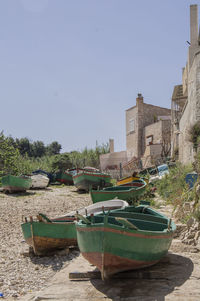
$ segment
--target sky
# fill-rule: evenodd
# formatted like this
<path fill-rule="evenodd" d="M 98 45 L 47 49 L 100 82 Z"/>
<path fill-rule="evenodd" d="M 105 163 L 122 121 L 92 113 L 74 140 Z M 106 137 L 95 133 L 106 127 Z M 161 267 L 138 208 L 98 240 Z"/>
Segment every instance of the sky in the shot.
<path fill-rule="evenodd" d="M 47 145 L 54 141 L 58 141 L 62 146 L 62 152 L 95 147 L 96 143 L 100 144 L 108 142 L 111 137 L 115 142 L 115 151 L 126 150 L 125 110 L 135 105 L 135 100 L 138 93 L 142 93 L 145 103 L 170 108 L 172 94 L 174 85 L 181 84 L 182 70 L 187 60 L 188 45 L 186 41 L 190 41 L 189 14 L 189 5 L 199 3 L 185 0 L 66 0 L 0 0 L 0 7 L 0 123 L 0 131 L 3 130 L 5 135 L 17 138 L 27 137 L 32 141 L 41 140 Z"/>

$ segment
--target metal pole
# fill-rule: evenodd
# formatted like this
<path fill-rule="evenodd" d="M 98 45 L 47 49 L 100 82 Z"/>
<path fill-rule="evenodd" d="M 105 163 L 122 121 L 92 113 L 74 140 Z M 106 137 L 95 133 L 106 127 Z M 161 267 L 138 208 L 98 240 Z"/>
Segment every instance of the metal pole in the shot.
<path fill-rule="evenodd" d="M 122 163 L 120 163 L 120 178 L 122 178 Z"/>

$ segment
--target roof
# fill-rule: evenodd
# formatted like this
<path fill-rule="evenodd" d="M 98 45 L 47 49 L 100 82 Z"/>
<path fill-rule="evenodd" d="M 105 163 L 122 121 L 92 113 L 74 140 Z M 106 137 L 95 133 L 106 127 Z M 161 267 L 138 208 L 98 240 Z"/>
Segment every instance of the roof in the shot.
<path fill-rule="evenodd" d="M 143 101 L 143 105 L 148 106 L 154 107 L 157 108 L 165 109 L 171 111 L 171 109 L 158 106 L 150 104 L 144 103 Z M 131 110 L 137 107 L 136 105 L 132 107 L 131 107 L 128 109 L 125 110 L 127 111 Z"/>

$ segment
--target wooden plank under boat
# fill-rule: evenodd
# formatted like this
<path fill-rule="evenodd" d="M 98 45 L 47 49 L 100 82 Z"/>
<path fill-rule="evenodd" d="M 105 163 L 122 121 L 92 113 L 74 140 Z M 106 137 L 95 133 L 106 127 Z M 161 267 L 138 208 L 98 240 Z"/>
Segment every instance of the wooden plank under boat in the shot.
<path fill-rule="evenodd" d="M 137 186 L 138 185 L 129 187 L 130 186 L 116 186 L 105 188 L 101 190 L 91 190 L 90 193 L 92 200 L 93 203 L 109 200 L 116 198 L 130 202 L 131 202 L 138 199 L 140 196 L 144 194 L 146 188 L 146 184 L 143 180 L 143 185 L 139 187 Z"/>
<path fill-rule="evenodd" d="M 141 205 L 136 207 L 130 206 L 122 210 L 117 210 L 110 212 L 84 218 L 80 215 L 78 216 L 80 220 L 76 225 L 78 245 L 82 254 L 88 261 L 99 269 L 103 280 L 106 279 L 119 272 L 147 267 L 157 263 L 160 259 L 166 255 L 171 244 L 174 232 L 176 227 L 172 220 L 165 216 L 146 206 Z"/>
<path fill-rule="evenodd" d="M 90 188 L 95 189 L 96 189 L 99 187 L 104 188 L 102 187 L 107 187 L 111 186 L 111 176 L 108 174 L 102 173 L 99 171 L 93 171 L 85 170 L 81 170 L 77 175 L 73 176 L 74 185 L 80 190 L 90 191 L 89 190 Z"/>
<path fill-rule="evenodd" d="M 7 192 L 11 193 L 14 192 L 23 192 L 30 188 L 32 184 L 32 181 L 30 177 L 26 176 L 18 176 L 8 175 L 2 177 L 2 186 L 4 191 Z"/>
<path fill-rule="evenodd" d="M 99 213 L 107 210 L 111 210 L 119 208 L 124 208 L 128 206 L 128 203 L 122 200 L 111 200 L 113 201 L 104 202 L 96 204 L 91 205 L 69 213 L 64 216 L 58 217 L 53 219 L 49 219 L 48 217 L 43 214 L 38 214 L 36 222 L 31 216 L 29 221 L 25 217 L 25 222 L 21 224 L 22 231 L 27 244 L 32 247 L 36 255 L 43 255 L 47 254 L 52 251 L 59 249 L 63 249 L 67 247 L 77 245 L 77 241 L 76 230 L 74 222 L 76 218 L 75 219 L 75 214 L 81 212 L 79 213 L 83 215 Z"/>

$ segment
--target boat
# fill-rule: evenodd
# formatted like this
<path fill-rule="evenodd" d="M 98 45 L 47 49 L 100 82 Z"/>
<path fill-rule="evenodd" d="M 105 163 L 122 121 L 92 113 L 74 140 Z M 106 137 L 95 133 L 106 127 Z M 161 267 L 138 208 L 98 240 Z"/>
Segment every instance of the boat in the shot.
<path fill-rule="evenodd" d="M 33 217 L 28 218 L 24 218 L 23 217 L 24 221 L 21 225 L 22 231 L 26 242 L 33 250 L 36 255 L 44 255 L 49 253 L 58 249 L 63 249 L 70 246 L 77 246 L 77 239 L 75 226 L 74 222 L 76 218 L 74 214 L 79 213 L 83 215 L 100 213 L 103 210 L 111 210 L 119 208 L 124 208 L 128 206 L 128 203 L 122 200 L 113 200 L 111 201 L 94 204 L 80 209 L 76 211 L 72 211 L 65 215 L 51 219 L 44 214 L 40 212 L 37 216 L 37 220 L 33 220 Z"/>
<path fill-rule="evenodd" d="M 70 211 L 72 212 L 67 213 L 67 215 L 63 216 L 64 218 L 68 216 L 74 216 L 78 213 L 83 215 L 94 214 L 98 213 L 104 210 L 105 211 L 117 209 L 124 209 L 130 205 L 126 202 L 127 201 L 117 199 L 113 199 L 113 200 L 104 201 L 93 204 L 86 207 L 81 208 L 75 211 Z"/>
<path fill-rule="evenodd" d="M 100 189 L 102 190 L 90 190 L 90 194 L 92 199 L 93 204 L 94 203 L 102 201 L 110 200 L 116 198 L 118 198 L 122 200 L 125 200 L 131 203 L 132 202 L 138 200 L 139 197 L 145 193 L 146 185 L 146 184 L 142 179 L 142 186 L 137 187 L 138 183 L 134 186 L 116 186 Z"/>
<path fill-rule="evenodd" d="M 61 171 L 57 173 L 56 174 L 56 181 L 62 183 L 66 184 L 67 185 L 74 185 L 73 176 L 75 176 L 80 170 L 84 170 L 80 168 L 70 168 L 72 169 L 68 169 L 65 171 Z"/>
<path fill-rule="evenodd" d="M 34 221 L 32 217 L 24 219 L 24 223 L 21 224 L 21 226 L 25 240 L 28 245 L 33 248 L 35 255 L 44 255 L 50 252 L 54 251 L 58 249 L 63 249 L 69 246 L 77 246 L 76 230 L 74 224 L 75 217 L 71 217 L 69 216 L 65 218 L 61 218 L 49 219 L 44 213 L 39 213 L 37 216 L 37 220 Z"/>
<path fill-rule="evenodd" d="M 38 174 L 34 174 L 30 176 L 32 181 L 31 189 L 32 188 L 45 188 L 47 187 L 49 183 L 49 179 L 46 175 Z"/>
<path fill-rule="evenodd" d="M 108 187 L 112 185 L 111 182 L 111 177 L 109 174 L 103 173 L 98 170 L 91 170 L 88 168 L 83 168 L 85 169 L 81 170 L 76 174 L 78 175 L 73 176 L 73 180 L 74 184 L 78 189 L 79 190 L 89 191 L 92 187 L 92 189 L 96 189 L 99 187 L 103 188 L 104 187 Z"/>
<path fill-rule="evenodd" d="M 55 177 L 57 176 L 53 173 L 47 172 L 43 170 L 39 169 L 34 171 L 33 170 L 32 174 L 39 174 L 46 175 L 49 179 L 49 183 L 54 183 L 55 181 Z"/>
<path fill-rule="evenodd" d="M 140 179 L 133 180 L 133 181 L 118 185 L 117 183 L 117 186 L 126 186 L 133 187 L 131 186 L 136 187 L 140 187 L 144 185 L 144 181 L 147 185 L 148 184 L 148 180 L 144 180 L 143 178 L 138 178 Z"/>
<path fill-rule="evenodd" d="M 76 225 L 78 245 L 83 257 L 100 270 L 101 274 L 102 280 L 106 280 L 116 273 L 129 270 L 139 269 L 153 265 L 160 261 L 162 257 L 166 255 L 171 244 L 174 232 L 176 228 L 174 222 L 170 219 L 147 206 L 143 205 L 137 206 L 130 206 L 123 209 L 100 214 L 93 216 L 83 217 L 82 215 L 78 215 L 79 221 Z"/>
<path fill-rule="evenodd" d="M 158 166 L 157 167 L 157 174 L 150 176 L 149 182 L 152 183 L 156 182 L 156 181 L 160 180 L 164 177 L 169 174 L 169 169 L 167 164 L 163 164 Z"/>
<path fill-rule="evenodd" d="M 156 166 L 153 166 L 143 169 L 139 172 L 139 176 L 144 177 L 151 175 L 155 175 L 159 172 L 158 171 Z"/>
<path fill-rule="evenodd" d="M 57 173 L 56 174 L 56 181 L 67 185 L 73 185 L 73 181 L 72 174 L 70 172 L 66 171 L 62 171 Z"/>
<path fill-rule="evenodd" d="M 29 189 L 30 189 L 31 185 L 32 185 L 32 181 L 30 177 L 28 176 L 22 176 L 5 175 L 7 176 L 3 176 L 1 180 L 2 182 L 3 191 L 11 193 L 14 192 L 23 192 Z"/>
<path fill-rule="evenodd" d="M 140 181 L 141 179 L 145 181 L 148 185 L 148 180 L 149 179 L 138 176 L 135 176 L 131 175 L 133 176 L 125 177 L 123 178 L 118 180 L 117 182 L 117 186 L 132 186 L 131 183 L 136 181 Z"/>

